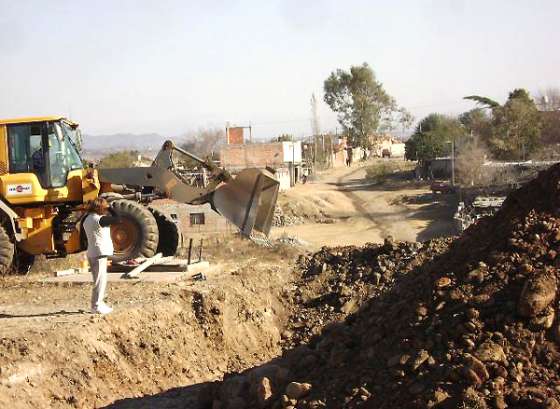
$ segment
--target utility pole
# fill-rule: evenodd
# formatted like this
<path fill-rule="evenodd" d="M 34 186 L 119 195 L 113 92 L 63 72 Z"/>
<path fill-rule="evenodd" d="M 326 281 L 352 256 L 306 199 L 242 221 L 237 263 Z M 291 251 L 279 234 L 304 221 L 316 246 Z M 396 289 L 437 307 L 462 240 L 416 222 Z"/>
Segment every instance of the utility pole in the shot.
<path fill-rule="evenodd" d="M 455 156 L 454 151 L 454 140 L 451 140 L 451 172 L 452 174 L 451 179 L 451 183 L 454 188 L 455 185 L 455 175 L 454 156 Z"/>

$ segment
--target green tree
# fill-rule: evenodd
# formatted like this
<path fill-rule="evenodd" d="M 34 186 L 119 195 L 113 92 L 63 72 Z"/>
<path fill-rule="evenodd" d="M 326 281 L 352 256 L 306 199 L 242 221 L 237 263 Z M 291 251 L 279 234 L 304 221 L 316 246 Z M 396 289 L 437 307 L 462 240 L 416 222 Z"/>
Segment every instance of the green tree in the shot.
<path fill-rule="evenodd" d="M 395 100 L 385 91 L 381 83 L 377 81 L 374 73 L 367 63 L 357 66 L 352 66 L 349 71 L 338 69 L 329 76 L 324 82 L 324 100 L 337 115 L 340 123 L 349 137 L 351 144 L 366 148 L 370 147 L 370 137 L 380 126 L 382 118 L 390 116 L 396 108 Z"/>
<path fill-rule="evenodd" d="M 459 120 L 472 135 L 475 139 L 480 140 L 478 139 L 488 140 L 492 132 L 492 123 L 491 118 L 486 112 L 486 110 L 479 108 L 474 109 L 463 113 L 459 116 Z"/>
<path fill-rule="evenodd" d="M 137 160 L 139 155 L 139 151 L 122 151 L 118 152 L 112 153 L 102 158 L 99 163 L 99 168 L 125 168 L 132 167 Z"/>
<path fill-rule="evenodd" d="M 485 106 L 489 108 L 496 108 L 500 106 L 500 104 L 494 100 L 491 99 L 487 97 L 475 95 L 470 95 L 472 96 L 468 96 L 464 97 L 464 99 L 471 100 L 476 102 L 481 105 Z"/>
<path fill-rule="evenodd" d="M 495 110 L 494 115 L 494 132 L 489 144 L 493 149 L 496 157 L 504 159 L 517 159 L 524 160 L 537 148 L 541 133 L 541 119 L 536 106 L 533 101 L 525 90 L 513 90 L 504 106 Z"/>
<path fill-rule="evenodd" d="M 293 141 L 294 139 L 293 135 L 289 134 L 282 134 L 272 140 L 274 142 L 278 142 Z"/>
<path fill-rule="evenodd" d="M 450 142 L 457 144 L 462 142 L 466 136 L 466 131 L 458 119 L 440 114 L 436 113 L 432 113 L 423 119 L 418 125 L 414 134 L 405 142 L 405 154 L 407 159 L 412 160 L 418 160 L 422 161 L 436 158 L 450 153 Z"/>
<path fill-rule="evenodd" d="M 465 99 L 473 100 L 490 108 L 492 114 L 490 131 L 481 136 L 495 158 L 506 160 L 524 160 L 538 148 L 542 129 L 541 117 L 535 104 L 527 91 L 523 89 L 515 89 L 509 95 L 508 99 L 503 106 L 486 97 L 474 96 L 465 97 Z"/>

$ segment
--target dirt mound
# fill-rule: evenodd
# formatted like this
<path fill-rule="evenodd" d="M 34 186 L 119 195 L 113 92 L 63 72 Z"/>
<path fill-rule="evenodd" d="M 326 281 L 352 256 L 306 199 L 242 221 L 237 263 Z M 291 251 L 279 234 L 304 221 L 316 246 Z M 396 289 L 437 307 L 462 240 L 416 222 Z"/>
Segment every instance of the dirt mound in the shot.
<path fill-rule="evenodd" d="M 415 270 L 419 265 L 446 250 L 450 240 L 437 240 L 426 243 L 414 243 L 394 242 L 389 238 L 382 244 L 368 244 L 362 248 L 351 246 L 332 248 L 324 248 L 309 257 L 301 256 L 298 261 L 301 277 L 284 296 L 286 305 L 291 305 L 293 311 L 281 335 L 285 354 L 280 358 L 264 366 L 239 374 L 231 374 L 221 383 L 217 383 L 202 395 L 202 406 L 215 408 L 288 407 L 294 402 L 289 393 L 282 395 L 282 391 L 307 386 L 294 386 L 291 381 L 315 379 L 313 385 L 317 386 L 316 376 L 331 363 L 337 367 L 346 359 L 343 343 L 323 357 L 321 351 L 331 347 L 331 337 L 338 337 L 344 321 L 351 322 L 362 306 L 371 299 L 375 299 L 390 291 L 400 278 Z M 321 407 L 321 399 L 299 400 L 298 407 Z"/>
<path fill-rule="evenodd" d="M 298 310 L 287 333 L 283 334 L 286 345 L 292 347 L 303 341 L 307 344 L 287 350 L 282 357 L 269 365 L 237 377 L 240 388 L 228 396 L 223 393 L 228 381 L 219 386 L 214 407 L 231 408 L 243 401 L 243 407 L 312 408 L 326 407 L 405 408 L 486 408 L 558 408 L 560 392 L 560 331 L 557 294 L 560 241 L 560 164 L 542 173 L 532 182 L 509 196 L 500 212 L 469 229 L 447 248 L 445 242 L 433 241 L 417 249 L 410 245 L 387 243 L 383 247 L 367 246 L 362 249 L 349 248 L 331 251 L 324 250 L 301 262 L 305 277 L 301 287 L 294 290 L 294 301 L 308 309 Z M 384 284 L 380 260 L 389 278 Z M 354 307 L 342 310 L 354 296 Z M 319 321 L 330 318 L 334 321 L 331 325 Z"/>
<path fill-rule="evenodd" d="M 336 222 L 336 219 L 342 215 L 346 215 L 349 209 L 348 199 L 341 192 L 333 191 L 329 185 L 326 191 L 318 188 L 311 194 L 304 188 L 309 185 L 301 185 L 279 195 L 273 221 L 274 226 L 281 227 L 296 225 L 307 223 L 323 223 L 328 224 Z"/>

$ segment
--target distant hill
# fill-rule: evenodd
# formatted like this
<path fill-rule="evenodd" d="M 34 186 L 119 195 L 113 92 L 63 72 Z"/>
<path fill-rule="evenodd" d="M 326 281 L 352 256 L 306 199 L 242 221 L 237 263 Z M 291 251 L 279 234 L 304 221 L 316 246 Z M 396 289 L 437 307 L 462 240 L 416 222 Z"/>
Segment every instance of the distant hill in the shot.
<path fill-rule="evenodd" d="M 165 136 L 155 133 L 140 134 L 118 133 L 119 134 L 101 135 L 83 135 L 83 148 L 87 151 L 114 150 L 150 150 L 159 149 L 165 140 L 170 139 L 170 137 Z"/>

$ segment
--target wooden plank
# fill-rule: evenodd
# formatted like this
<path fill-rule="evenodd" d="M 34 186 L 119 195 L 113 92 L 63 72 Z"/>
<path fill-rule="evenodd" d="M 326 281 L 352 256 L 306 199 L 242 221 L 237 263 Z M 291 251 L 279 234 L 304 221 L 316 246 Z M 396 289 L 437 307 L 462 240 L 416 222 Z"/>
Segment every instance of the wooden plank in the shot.
<path fill-rule="evenodd" d="M 147 267 L 144 271 L 149 272 L 177 272 L 186 271 L 188 265 L 187 260 L 179 258 L 172 256 L 160 258 L 157 263 L 155 263 Z M 120 272 L 125 273 L 131 271 L 137 267 L 141 264 L 132 265 L 125 263 L 115 263 L 110 265 L 108 269 L 109 272 Z"/>
<path fill-rule="evenodd" d="M 80 272 L 79 269 L 75 268 L 71 268 L 69 269 L 56 271 L 55 273 L 55 277 L 60 277 L 65 276 L 78 274 Z"/>
<path fill-rule="evenodd" d="M 188 267 L 186 263 L 184 264 L 166 264 L 156 263 L 148 267 L 143 271 L 148 272 L 177 272 L 186 271 Z M 126 273 L 131 271 L 138 266 L 130 266 L 115 264 L 107 271 L 111 272 L 115 272 Z"/>
<path fill-rule="evenodd" d="M 186 271 L 188 266 L 185 264 L 182 265 L 178 264 L 154 264 L 146 269 L 145 271 L 148 272 L 181 272 Z"/>
<path fill-rule="evenodd" d="M 162 253 L 157 253 L 157 254 L 150 258 L 146 259 L 143 263 L 136 267 L 132 270 L 124 275 L 125 278 L 134 278 L 136 277 L 143 271 L 148 267 L 152 265 L 162 258 Z"/>

